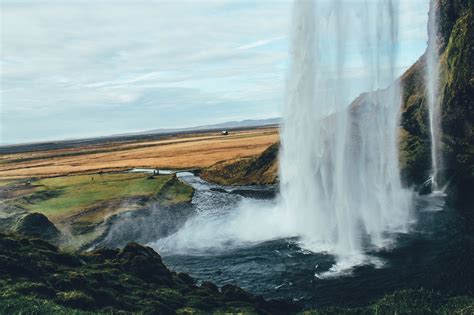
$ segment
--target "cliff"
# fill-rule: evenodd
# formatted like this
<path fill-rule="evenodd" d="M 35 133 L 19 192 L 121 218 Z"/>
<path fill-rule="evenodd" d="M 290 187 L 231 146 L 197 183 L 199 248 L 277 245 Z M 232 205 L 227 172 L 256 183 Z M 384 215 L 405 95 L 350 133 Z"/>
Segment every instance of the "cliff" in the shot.
<path fill-rule="evenodd" d="M 222 185 L 263 185 L 276 184 L 278 179 L 278 159 L 279 143 L 275 143 L 269 147 L 259 155 L 251 158 L 241 159 L 234 161 L 226 161 L 220 162 L 202 171 L 199 175 L 205 180 Z"/>
<path fill-rule="evenodd" d="M 450 195 L 459 202 L 465 204 L 471 204 L 468 190 L 473 187 L 474 173 L 474 5 L 472 1 L 465 1 L 439 0 L 436 7 L 430 9 L 436 11 L 439 17 L 440 91 L 440 104 L 441 144 L 442 176 L 445 182 L 450 182 Z M 403 103 L 401 119 L 400 161 L 402 176 L 407 185 L 420 185 L 427 179 L 431 169 L 429 123 L 424 79 L 426 68 L 425 56 L 422 56 L 401 78 L 403 89 Z"/>

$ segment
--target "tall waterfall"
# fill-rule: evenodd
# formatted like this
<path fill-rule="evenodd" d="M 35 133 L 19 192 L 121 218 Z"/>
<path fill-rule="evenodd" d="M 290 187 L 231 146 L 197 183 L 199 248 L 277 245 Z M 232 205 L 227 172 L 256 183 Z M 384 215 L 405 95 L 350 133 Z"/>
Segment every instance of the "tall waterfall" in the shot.
<path fill-rule="evenodd" d="M 409 214 L 411 194 L 401 186 L 398 161 L 398 133 L 399 111 L 401 103 L 400 88 L 395 82 L 395 65 L 397 53 L 398 3 L 394 0 L 367 1 L 356 4 L 342 0 L 324 1 L 297 0 L 294 5 L 290 71 L 287 84 L 287 95 L 282 132 L 282 152 L 280 158 L 281 168 L 280 172 L 282 205 L 286 212 L 286 221 L 301 237 L 303 246 L 313 251 L 327 251 L 336 255 L 339 262 L 363 257 L 366 250 L 387 246 L 390 242 L 390 232 L 406 231 Z M 377 91 L 360 96 L 350 107 L 350 100 L 355 90 L 362 91 Z"/>
<path fill-rule="evenodd" d="M 439 67 L 438 44 L 438 37 L 436 0 L 431 0 L 430 5 L 430 10 L 428 22 L 428 46 L 426 54 L 426 90 L 429 113 L 429 119 L 431 142 L 431 150 L 432 172 L 431 179 L 430 177 L 432 191 L 437 192 L 439 189 L 439 169 L 440 165 L 439 156 L 439 141 L 440 137 L 439 118 Z"/>

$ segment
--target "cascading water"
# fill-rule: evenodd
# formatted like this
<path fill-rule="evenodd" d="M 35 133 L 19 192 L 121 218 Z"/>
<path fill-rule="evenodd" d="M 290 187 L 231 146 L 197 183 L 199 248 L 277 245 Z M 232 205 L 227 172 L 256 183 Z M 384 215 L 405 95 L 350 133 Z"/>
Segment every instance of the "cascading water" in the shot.
<path fill-rule="evenodd" d="M 282 134 L 281 172 L 281 203 L 286 212 L 285 220 L 301 238 L 303 246 L 314 251 L 326 251 L 336 254 L 341 268 L 347 262 L 354 265 L 354 260 L 365 259 L 363 254 L 366 249 L 383 247 L 388 244 L 390 232 L 405 231 L 409 220 L 411 193 L 402 188 L 399 175 L 398 154 L 398 125 L 401 100 L 399 87 L 395 82 L 395 67 L 397 48 L 397 0 L 366 1 L 362 6 L 339 0 L 329 1 L 313 1 L 297 0 L 294 7 L 292 45 L 292 62 L 287 88 L 287 96 Z M 349 101 L 355 91 L 378 91 L 361 96 L 349 107 Z M 357 75 L 356 68 L 364 70 L 356 80 L 350 81 L 350 76 Z M 377 90 L 387 86 L 391 86 L 383 90 Z"/>
<path fill-rule="evenodd" d="M 395 73 L 397 50 L 397 2 L 393 0 L 354 2 L 342 0 L 297 0 L 294 7 L 291 64 L 287 87 L 287 98 L 281 135 L 282 149 L 280 156 L 280 196 L 274 201 L 235 200 L 226 193 L 215 191 L 209 184 L 185 178 L 197 189 L 193 201 L 197 208 L 196 213 L 176 232 L 151 244 L 162 253 L 206 255 L 250 247 L 272 240 L 284 240 L 290 247 L 296 241 L 305 254 L 309 249 L 324 261 L 323 257 L 335 256 L 337 262 L 331 267 L 321 267 L 317 277 L 329 277 L 343 273 L 356 265 L 370 263 L 377 265 L 380 260 L 373 255 L 376 250 L 391 245 L 393 233 L 406 232 L 410 219 L 412 193 L 402 188 L 399 175 L 398 148 L 399 111 L 401 104 L 401 93 Z M 351 100 L 361 91 L 375 91 L 361 96 L 349 106 Z"/>
<path fill-rule="evenodd" d="M 436 0 L 431 0 L 430 5 L 430 10 L 428 22 L 428 46 L 426 54 L 426 80 L 426 90 L 429 113 L 429 119 L 431 143 L 432 174 L 430 179 L 432 192 L 439 192 L 439 169 L 440 165 L 438 148 L 440 139 L 439 116 L 438 109 L 439 111 L 439 66 L 438 43 L 438 36 Z"/>

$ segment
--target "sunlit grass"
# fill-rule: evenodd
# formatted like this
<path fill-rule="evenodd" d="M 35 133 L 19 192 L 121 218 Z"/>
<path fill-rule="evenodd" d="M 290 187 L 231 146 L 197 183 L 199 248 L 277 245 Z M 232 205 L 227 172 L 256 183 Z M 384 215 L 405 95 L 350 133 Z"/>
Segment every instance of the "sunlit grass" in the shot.
<path fill-rule="evenodd" d="M 101 175 L 89 175 L 69 176 L 43 179 L 33 183 L 38 187 L 35 193 L 25 197 L 21 202 L 24 207 L 31 211 L 43 213 L 49 217 L 68 216 L 84 211 L 86 209 L 105 202 L 113 200 L 118 200 L 129 197 L 150 197 L 159 193 L 162 188 L 172 177 L 171 175 L 166 175 L 150 178 L 145 174 L 105 174 Z"/>

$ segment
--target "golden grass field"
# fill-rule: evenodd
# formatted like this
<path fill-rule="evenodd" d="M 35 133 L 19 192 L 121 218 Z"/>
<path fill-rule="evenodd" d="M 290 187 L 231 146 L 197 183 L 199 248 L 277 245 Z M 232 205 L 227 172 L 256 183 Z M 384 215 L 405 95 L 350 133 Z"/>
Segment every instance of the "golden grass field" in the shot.
<path fill-rule="evenodd" d="M 203 168 L 208 167 L 218 162 L 258 155 L 271 145 L 279 140 L 278 129 L 273 127 L 231 132 L 228 136 L 223 136 L 216 132 L 171 136 L 158 140 L 122 142 L 72 148 L 11 154 L 5 154 L 0 157 L 0 181 L 36 177 L 50 177 L 74 174 L 88 174 L 92 173 L 124 170 L 138 167 L 168 169 L 180 169 Z"/>

